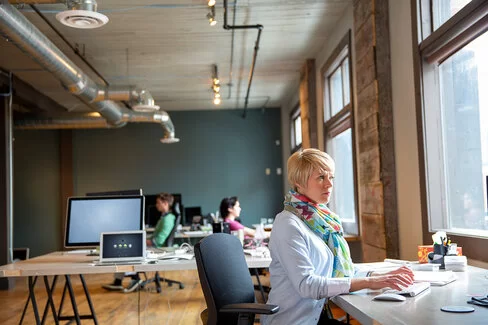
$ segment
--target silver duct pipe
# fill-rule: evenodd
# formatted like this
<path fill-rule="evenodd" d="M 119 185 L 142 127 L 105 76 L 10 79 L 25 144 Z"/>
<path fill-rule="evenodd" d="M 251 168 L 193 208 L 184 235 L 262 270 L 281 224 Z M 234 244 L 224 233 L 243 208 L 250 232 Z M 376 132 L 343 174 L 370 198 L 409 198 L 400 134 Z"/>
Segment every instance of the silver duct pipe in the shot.
<path fill-rule="evenodd" d="M 163 137 L 160 142 L 167 143 L 172 143 L 180 141 L 175 136 L 175 132 L 173 124 L 167 112 L 161 111 L 155 113 L 135 112 L 130 111 L 122 114 L 121 124 L 115 126 L 110 124 L 96 112 L 90 113 L 67 113 L 54 118 L 50 117 L 34 116 L 26 117 L 14 120 L 14 125 L 15 129 L 28 130 L 74 129 L 88 129 L 111 128 L 124 126 L 127 122 L 144 123 L 160 123 L 163 128 Z"/>
<path fill-rule="evenodd" d="M 138 89 L 134 87 L 130 86 L 113 86 L 111 87 L 106 87 L 98 90 L 98 94 L 94 101 L 110 100 L 121 101 L 129 101 L 129 104 L 135 112 L 136 111 L 151 112 L 159 110 L 159 106 L 155 105 L 155 102 L 150 92 L 144 89 Z"/>
<path fill-rule="evenodd" d="M 125 86 L 112 86 L 110 87 L 106 87 L 98 89 L 98 93 L 95 101 L 109 100 L 120 101 L 130 101 L 138 98 L 140 90 L 136 90 L 135 87 L 129 86 L 123 87 Z"/>
<path fill-rule="evenodd" d="M 121 101 L 132 101 L 135 105 L 143 105 L 156 107 L 154 100 L 150 93 L 146 90 L 135 89 L 134 87 L 126 87 L 112 90 L 98 85 L 93 81 L 18 11 L 13 6 L 7 5 L 0 7 L 0 22 L 4 24 L 0 26 L 0 30 L 22 50 L 31 56 L 34 60 L 40 64 L 47 70 L 56 75 L 66 89 L 76 95 L 89 104 L 94 102 L 110 100 Z M 102 114 L 110 122 L 117 124 L 118 114 L 118 106 L 113 107 L 107 107 L 106 111 L 113 111 L 111 115 L 106 116 Z M 86 0 L 82 2 L 96 7 L 96 2 L 89 0 Z M 95 105 L 94 110 L 100 112 L 100 107 Z"/>
<path fill-rule="evenodd" d="M 94 0 L 86 0 L 80 1 L 73 0 L 69 1 L 65 0 L 8 0 L 12 4 L 20 4 L 18 3 L 27 4 L 52 4 L 61 3 L 66 4 L 73 10 L 78 10 L 97 11 L 97 2 Z"/>
<path fill-rule="evenodd" d="M 0 3 L 0 32 L 12 41 L 23 51 L 29 55 L 38 63 L 58 78 L 66 89 L 77 96 L 105 119 L 105 124 L 100 121 L 89 120 L 85 122 L 79 121 L 75 123 L 65 123 L 65 118 L 56 123 L 57 118 L 51 118 L 47 123 L 42 118 L 39 126 L 30 125 L 32 129 L 51 128 L 47 125 L 58 125 L 54 128 L 62 128 L 67 124 L 73 124 L 69 128 L 88 128 L 95 124 L 104 125 L 99 127 L 121 127 L 128 121 L 138 122 L 136 112 L 126 113 L 124 108 L 111 100 L 128 100 L 135 99 L 134 109 L 153 111 L 159 109 L 150 93 L 146 90 L 126 89 L 112 91 L 96 84 L 46 37 L 17 10 L 12 6 L 6 3 Z M 144 122 L 152 122 L 161 123 L 164 129 L 166 142 L 179 141 L 174 136 L 174 127 L 169 116 L 165 111 L 157 114 L 144 114 Z"/>
<path fill-rule="evenodd" d="M 67 3 L 67 1 L 65 0 L 21 0 L 23 1 L 17 0 L 9 0 L 8 2 L 15 5 L 16 4 L 50 4 L 63 3 Z"/>
<path fill-rule="evenodd" d="M 0 31 L 13 42 L 23 51 L 31 57 L 48 71 L 54 74 L 61 82 L 66 89 L 86 103 L 93 109 L 101 114 L 111 124 L 116 125 L 120 123 L 122 113 L 117 104 L 109 101 L 105 101 L 93 104 L 94 100 L 98 94 L 98 86 L 45 36 L 17 10 L 9 4 L 0 4 Z"/>

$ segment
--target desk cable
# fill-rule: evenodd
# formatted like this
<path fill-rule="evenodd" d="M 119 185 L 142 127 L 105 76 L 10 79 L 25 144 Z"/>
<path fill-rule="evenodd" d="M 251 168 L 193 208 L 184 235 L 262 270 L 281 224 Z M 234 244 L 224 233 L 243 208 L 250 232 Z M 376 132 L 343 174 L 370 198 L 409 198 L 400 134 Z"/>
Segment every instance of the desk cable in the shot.
<path fill-rule="evenodd" d="M 194 249 L 193 246 L 188 243 L 183 243 L 179 246 L 178 250 L 184 251 L 182 252 L 185 253 L 189 253 L 193 254 L 194 253 Z"/>
<path fill-rule="evenodd" d="M 468 304 L 472 304 L 485 307 L 488 307 L 488 296 L 481 298 L 471 297 L 471 300 L 467 301 Z"/>

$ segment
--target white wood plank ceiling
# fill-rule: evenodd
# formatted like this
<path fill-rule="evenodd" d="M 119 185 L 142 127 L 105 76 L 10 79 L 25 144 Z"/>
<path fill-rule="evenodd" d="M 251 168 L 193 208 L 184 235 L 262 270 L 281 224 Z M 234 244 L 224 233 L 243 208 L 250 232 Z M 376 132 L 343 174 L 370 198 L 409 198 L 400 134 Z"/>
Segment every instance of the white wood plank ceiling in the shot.
<path fill-rule="evenodd" d="M 110 20 L 104 27 L 89 30 L 75 29 L 63 25 L 56 20 L 55 14 L 66 9 L 64 4 L 37 4 L 36 6 L 71 44 L 79 49 L 89 63 L 112 85 L 132 85 L 149 90 L 160 108 L 167 111 L 209 109 L 243 109 L 257 33 L 256 29 L 230 31 L 223 29 L 223 1 L 217 0 L 216 7 L 217 26 L 210 26 L 206 17 L 209 10 L 206 0 L 98 0 L 98 12 L 105 14 Z M 234 1 L 228 1 L 228 24 L 232 25 L 234 12 L 236 16 L 235 25 L 262 24 L 263 28 L 249 100 L 249 109 L 268 107 L 280 107 L 297 84 L 300 69 L 306 59 L 314 56 L 324 45 L 329 34 L 343 14 L 346 7 L 352 0 L 239 0 L 234 10 Z M 89 110 L 83 103 L 60 86 L 59 81 L 24 54 L 14 45 L 2 37 L 0 41 L 0 68 L 10 71 L 71 111 L 84 111 Z M 16 7 L 72 60 L 100 85 L 104 83 L 28 5 Z M 212 103 L 213 94 L 211 88 L 212 64 L 217 64 L 222 87 L 222 104 L 217 107 Z M 231 65 L 232 34 L 234 38 L 232 70 Z"/>

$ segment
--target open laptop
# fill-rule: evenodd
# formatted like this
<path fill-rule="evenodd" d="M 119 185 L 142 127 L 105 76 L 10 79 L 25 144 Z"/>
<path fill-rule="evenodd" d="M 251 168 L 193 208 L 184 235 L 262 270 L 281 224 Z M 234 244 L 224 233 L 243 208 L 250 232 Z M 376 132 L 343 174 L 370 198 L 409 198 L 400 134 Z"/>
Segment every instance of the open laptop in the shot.
<path fill-rule="evenodd" d="M 96 265 L 130 264 L 137 264 L 145 261 L 146 253 L 146 233 L 142 230 L 135 231 L 105 232 L 100 233 L 100 257 Z"/>

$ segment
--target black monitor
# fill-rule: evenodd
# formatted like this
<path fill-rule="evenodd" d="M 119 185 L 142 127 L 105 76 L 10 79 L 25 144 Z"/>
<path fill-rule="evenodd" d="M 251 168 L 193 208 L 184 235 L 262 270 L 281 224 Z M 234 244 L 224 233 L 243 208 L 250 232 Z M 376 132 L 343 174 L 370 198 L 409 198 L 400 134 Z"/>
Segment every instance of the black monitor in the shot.
<path fill-rule="evenodd" d="M 67 215 L 65 233 L 65 248 L 88 247 L 95 247 L 99 245 L 100 237 L 101 232 L 110 232 L 140 230 L 144 230 L 144 196 L 127 196 L 84 197 L 70 197 L 68 200 Z"/>
<path fill-rule="evenodd" d="M 202 216 L 201 207 L 188 207 L 184 209 L 184 213 L 185 217 L 184 216 L 185 224 L 186 225 L 191 225 L 195 223 L 201 223 L 201 218 L 199 218 L 197 222 L 195 217 L 200 216 Z"/>
<path fill-rule="evenodd" d="M 140 196 L 144 195 L 142 189 L 133 189 L 129 190 L 116 190 L 112 191 L 96 192 L 92 192 L 86 193 L 86 196 L 128 196 L 126 195 L 135 196 Z"/>

